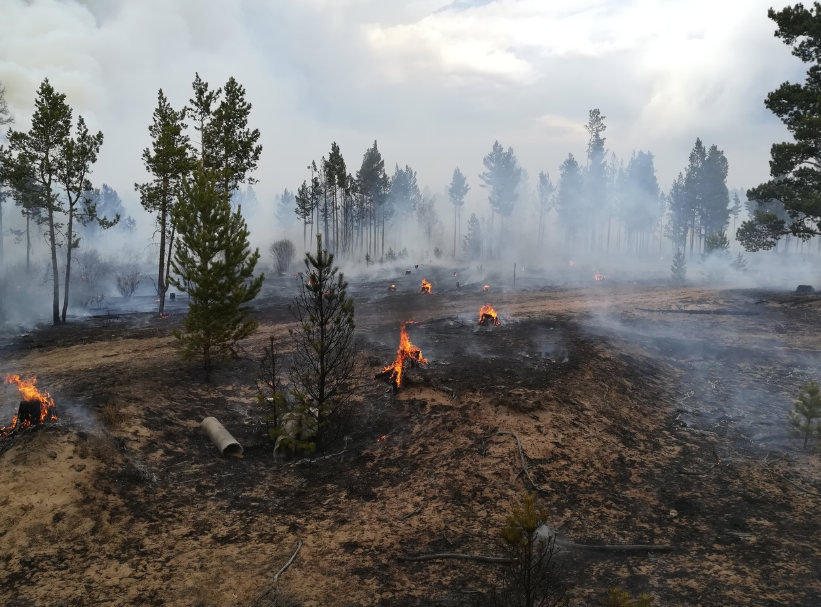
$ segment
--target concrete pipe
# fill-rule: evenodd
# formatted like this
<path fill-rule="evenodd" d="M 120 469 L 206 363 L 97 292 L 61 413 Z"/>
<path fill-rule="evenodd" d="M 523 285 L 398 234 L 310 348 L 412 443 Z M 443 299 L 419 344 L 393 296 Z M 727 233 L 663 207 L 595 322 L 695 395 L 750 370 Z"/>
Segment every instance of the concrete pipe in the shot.
<path fill-rule="evenodd" d="M 201 426 L 209 438 L 223 456 L 227 455 L 238 456 L 243 453 L 243 448 L 238 442 L 215 417 L 207 417 L 201 422 Z"/>

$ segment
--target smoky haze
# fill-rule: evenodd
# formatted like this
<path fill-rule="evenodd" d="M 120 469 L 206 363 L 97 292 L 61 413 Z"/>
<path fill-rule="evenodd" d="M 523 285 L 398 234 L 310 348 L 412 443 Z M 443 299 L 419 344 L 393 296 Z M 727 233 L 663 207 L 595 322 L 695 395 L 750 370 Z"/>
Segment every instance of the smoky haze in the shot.
<path fill-rule="evenodd" d="M 415 264 L 477 268 L 476 281 L 496 267 L 509 279 L 515 262 L 521 279 L 546 283 L 591 279 L 595 273 L 613 281 L 666 280 L 679 237 L 672 234 L 670 192 L 697 138 L 717 147 L 727 160 L 728 201 L 768 178 L 769 145 L 788 137 L 781 123 L 763 107 L 763 96 L 785 79 L 800 80 L 804 68 L 773 36 L 763 1 L 719 8 L 700 0 L 667 7 L 641 1 L 593 3 L 491 2 L 282 2 L 273 7 L 257 2 L 77 2 L 0 0 L 0 12 L 7 27 L 0 50 L 0 76 L 17 130 L 28 130 L 37 88 L 45 77 L 105 140 L 91 177 L 95 189 L 107 188 L 120 201 L 103 212 L 121 214 L 120 224 L 106 231 L 80 230 L 81 278 L 102 263 L 104 279 L 90 287 L 81 309 L 101 308 L 99 297 L 119 298 L 115 270 L 137 269 L 143 276 L 135 294 L 150 299 L 157 254 L 155 218 L 143 210 L 132 184 L 147 180 L 140 153 L 150 144 L 148 127 L 160 87 L 176 109 L 188 103 L 195 71 L 216 88 L 233 75 L 245 88 L 253 107 L 248 124 L 260 130 L 263 153 L 253 175 L 259 182 L 234 192 L 266 267 L 272 265 L 267 249 L 275 239 L 290 238 L 297 246 L 297 261 L 312 245 L 310 234 L 325 230 L 317 214 L 307 227 L 282 200 L 312 178 L 308 165 L 328 157 L 332 141 L 338 144 L 348 172 L 355 178 L 367 149 L 377 140 L 388 179 L 399 169 L 412 171 L 419 189 L 410 203 L 389 189 L 374 226 L 356 225 L 338 259 L 347 273 L 389 277 Z M 685 246 L 691 283 L 784 287 L 812 280 L 819 243 L 785 242 L 775 251 L 745 255 L 746 269 L 713 271 L 705 264 L 704 235 L 691 235 Z M 47 251 L 40 225 L 31 227 L 30 276 L 20 270 L 26 259 L 25 223 L 12 199 L 3 204 L 6 290 L 33 292 L 4 305 L 4 320 L 16 322 L 44 315 L 48 294 Z M 481 178 L 496 140 L 521 172 L 497 194 Z M 457 226 L 448 188 L 458 166 L 469 185 Z M 737 215 L 719 221 L 729 237 L 729 256 L 741 252 L 733 231 L 750 214 L 745 205 Z M 590 110 L 600 109 L 604 126 L 599 156 L 591 155 Z M 628 176 L 642 164 L 656 186 Z M 600 163 L 601 192 L 591 194 L 590 178 Z M 579 171 L 576 184 L 565 168 L 571 154 Z M 325 242 L 340 247 L 344 238 L 335 234 Z M 708 8 L 715 18 L 708 24 L 700 17 Z M 663 27 L 646 32 L 647 19 Z"/>

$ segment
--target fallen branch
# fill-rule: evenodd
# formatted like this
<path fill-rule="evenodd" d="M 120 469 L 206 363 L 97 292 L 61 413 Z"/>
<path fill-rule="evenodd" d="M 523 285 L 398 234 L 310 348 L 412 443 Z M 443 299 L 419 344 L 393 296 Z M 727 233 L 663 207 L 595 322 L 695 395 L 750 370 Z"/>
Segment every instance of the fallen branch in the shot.
<path fill-rule="evenodd" d="M 760 465 L 765 470 L 787 482 L 794 486 L 798 490 L 814 497 L 821 497 L 821 493 L 811 491 L 801 486 L 794 481 L 771 469 L 763 464 Z"/>
<path fill-rule="evenodd" d="M 673 546 L 668 545 L 592 545 L 578 544 L 571 542 L 557 539 L 554 544 L 561 548 L 595 552 L 668 552 L 673 550 Z"/>
<path fill-rule="evenodd" d="M 278 578 L 291 566 L 301 549 L 303 542 L 299 540 L 296 550 L 283 567 L 274 576 L 272 584 L 269 585 L 249 603 L 248 607 L 253 607 L 258 604 L 261 599 L 262 599 L 278 586 Z"/>
<path fill-rule="evenodd" d="M 510 559 L 502 557 L 496 557 L 481 555 L 475 555 L 455 553 L 440 553 L 415 556 L 398 556 L 396 560 L 405 561 L 416 562 L 447 559 L 458 560 L 464 560 L 488 563 L 497 564 L 510 564 L 514 561 Z"/>
<path fill-rule="evenodd" d="M 301 549 L 303 542 L 299 540 L 296 550 L 288 561 L 276 574 L 273 580 L 275 586 L 278 581 L 279 577 L 292 565 L 294 561 Z"/>
<path fill-rule="evenodd" d="M 503 435 L 508 435 L 514 437 L 517 443 L 524 473 L 530 482 L 535 491 L 548 493 L 548 491 L 537 485 L 530 475 L 528 470 L 522 445 L 520 440 L 517 434 L 510 432 L 497 432 L 494 436 Z"/>
<path fill-rule="evenodd" d="M 705 471 L 703 472 L 687 470 L 682 468 L 678 469 L 678 473 L 683 474 L 697 476 L 701 477 L 706 476 L 715 468 L 720 465 L 717 463 L 711 466 Z"/>

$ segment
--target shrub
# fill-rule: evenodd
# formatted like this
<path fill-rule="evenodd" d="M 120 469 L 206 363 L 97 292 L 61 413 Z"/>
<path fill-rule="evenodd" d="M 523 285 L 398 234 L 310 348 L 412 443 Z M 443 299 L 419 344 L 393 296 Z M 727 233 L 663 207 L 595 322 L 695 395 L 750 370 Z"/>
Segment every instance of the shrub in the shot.
<path fill-rule="evenodd" d="M 283 239 L 275 242 L 270 246 L 269 251 L 274 263 L 275 271 L 281 274 L 287 272 L 294 258 L 296 252 L 296 248 L 293 242 L 287 239 Z"/>

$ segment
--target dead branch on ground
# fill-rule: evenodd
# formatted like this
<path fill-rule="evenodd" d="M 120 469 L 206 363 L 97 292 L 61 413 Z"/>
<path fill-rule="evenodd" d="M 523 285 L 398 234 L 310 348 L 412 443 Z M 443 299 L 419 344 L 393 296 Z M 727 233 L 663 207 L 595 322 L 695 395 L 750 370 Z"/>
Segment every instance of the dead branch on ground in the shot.
<path fill-rule="evenodd" d="M 508 435 L 514 437 L 517 443 L 524 473 L 530 482 L 534 490 L 547 493 L 548 491 L 538 486 L 532 478 L 528 470 L 522 445 L 520 440 L 517 434 L 510 432 L 502 431 L 504 432 L 498 432 L 493 436 L 504 435 Z"/>
<path fill-rule="evenodd" d="M 488 563 L 497 564 L 510 564 L 514 561 L 510 559 L 502 557 L 496 557 L 481 555 L 475 555 L 455 553 L 438 553 L 433 554 L 414 556 L 398 556 L 396 560 L 405 561 L 416 562 L 447 559 L 458 560 L 464 560 Z"/>
<path fill-rule="evenodd" d="M 253 607 L 272 590 L 278 587 L 278 578 L 292 565 L 303 545 L 303 541 L 299 541 L 295 551 L 287 562 L 275 575 L 272 583 L 263 590 L 247 607 Z"/>

